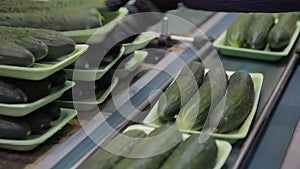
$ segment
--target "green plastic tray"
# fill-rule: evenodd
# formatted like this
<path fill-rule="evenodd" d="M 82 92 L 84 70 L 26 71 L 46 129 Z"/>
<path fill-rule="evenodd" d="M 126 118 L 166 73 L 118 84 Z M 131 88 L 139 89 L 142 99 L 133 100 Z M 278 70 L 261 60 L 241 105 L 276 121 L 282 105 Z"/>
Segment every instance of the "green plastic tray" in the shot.
<path fill-rule="evenodd" d="M 0 103 L 0 115 L 12 116 L 17 117 L 24 116 L 51 102 L 52 102 L 62 96 L 64 92 L 73 87 L 75 83 L 70 81 L 67 81 L 64 85 L 57 87 L 53 88 L 50 94 L 47 96 L 36 101 L 31 103 L 19 104 L 8 104 Z"/>
<path fill-rule="evenodd" d="M 258 50 L 243 48 L 239 48 L 227 46 L 225 45 L 225 41 L 226 31 L 225 31 L 217 38 L 213 44 L 214 47 L 222 54 L 230 56 L 234 56 L 244 58 L 256 59 L 261 60 L 272 61 L 276 61 L 289 54 L 295 43 L 298 37 L 300 30 L 300 23 L 298 20 L 297 25 L 297 27 L 291 39 L 289 44 L 284 50 L 279 52 L 271 51 L 270 50 L 267 45 L 266 50 Z"/>
<path fill-rule="evenodd" d="M 222 167 L 225 163 L 231 151 L 232 147 L 227 141 L 217 140 L 216 139 L 217 148 L 218 146 L 218 151 L 216 163 L 213 169 L 221 169 Z M 127 129 L 126 128 L 124 132 L 134 130 L 141 130 L 148 134 L 153 130 L 155 129 L 152 127 L 141 125 L 131 125 Z M 189 137 L 189 135 L 187 134 L 183 134 L 183 138 L 185 139 Z"/>
<path fill-rule="evenodd" d="M 116 86 L 118 82 L 118 78 L 114 76 L 111 84 L 106 90 L 100 97 L 100 98 L 95 101 L 95 100 L 76 101 L 70 101 L 58 100 L 54 101 L 61 107 L 70 108 L 74 108 L 78 110 L 79 111 L 88 111 L 93 109 L 99 104 L 100 104 L 105 101 L 105 100 Z M 75 105 L 77 106 L 74 106 Z"/>
<path fill-rule="evenodd" d="M 62 111 L 61 114 L 60 118 L 54 122 L 53 126 L 45 133 L 41 135 L 31 135 L 26 138 L 27 139 L 21 140 L 1 139 L 0 140 L 0 148 L 12 150 L 23 151 L 27 151 L 31 150 L 35 148 L 52 136 L 64 126 L 72 119 L 77 115 L 77 110 L 67 109 L 62 108 L 61 111 Z"/>
<path fill-rule="evenodd" d="M 125 50 L 124 55 L 129 54 L 135 51 L 143 48 L 152 40 L 156 38 L 156 34 L 151 32 L 143 32 L 145 33 L 141 33 L 132 43 L 127 43 L 122 45 L 125 47 Z"/>
<path fill-rule="evenodd" d="M 121 64 L 115 72 L 114 75 L 120 78 L 128 77 L 127 76 L 128 74 L 136 69 L 143 60 L 147 57 L 149 53 L 147 51 L 143 51 L 139 50 L 138 51 L 134 51 L 133 55 L 128 56 L 127 61 L 126 60 L 123 64 L 122 62 Z"/>
<path fill-rule="evenodd" d="M 236 130 L 229 133 L 212 133 L 212 134 L 215 138 L 224 139 L 229 141 L 233 143 L 239 139 L 242 139 L 246 137 L 253 119 L 254 117 L 258 106 L 260 94 L 262 86 L 263 80 L 263 75 L 259 73 L 250 73 L 251 76 L 254 83 L 255 97 L 254 103 L 251 111 L 247 118 L 239 129 Z M 158 127 L 164 124 L 158 120 L 158 114 L 157 110 L 158 106 L 158 102 L 157 102 L 146 117 L 143 122 L 145 124 L 154 127 Z M 199 131 L 185 130 L 181 130 L 188 133 L 198 134 L 201 132 Z M 230 76 L 234 72 L 230 71 L 226 71 L 226 73 Z"/>
<path fill-rule="evenodd" d="M 101 13 L 104 17 L 105 19 L 102 26 L 98 28 L 97 28 L 82 30 L 69 31 L 61 32 L 65 35 L 70 37 L 75 41 L 78 43 L 99 43 L 103 41 L 107 34 L 115 28 L 121 21 L 123 17 L 127 15 L 128 11 L 126 8 L 120 8 L 117 12 L 103 11 Z"/>
<path fill-rule="evenodd" d="M 4 65 L 0 65 L 0 76 L 15 78 L 29 80 L 39 80 L 43 79 L 60 70 L 72 63 L 81 55 L 88 50 L 88 45 L 76 45 L 75 51 L 68 55 L 59 58 L 54 61 L 42 61 L 35 63 L 34 63 L 33 67 L 24 67 L 16 66 Z"/>
<path fill-rule="evenodd" d="M 68 79 L 76 80 L 87 81 L 92 81 L 99 80 L 118 60 L 120 60 L 123 55 L 125 50 L 124 47 L 122 47 L 119 54 L 118 55 L 112 62 L 105 67 L 100 69 L 85 69 L 87 70 L 79 69 L 64 69 L 67 75 Z M 74 77 L 73 75 L 74 73 Z"/>

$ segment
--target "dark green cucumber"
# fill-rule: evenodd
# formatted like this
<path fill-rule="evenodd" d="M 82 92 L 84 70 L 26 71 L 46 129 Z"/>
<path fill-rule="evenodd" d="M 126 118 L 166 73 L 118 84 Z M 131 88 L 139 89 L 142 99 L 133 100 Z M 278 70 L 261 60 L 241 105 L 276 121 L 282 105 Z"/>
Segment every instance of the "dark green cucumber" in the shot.
<path fill-rule="evenodd" d="M 52 121 L 54 121 L 58 119 L 59 119 L 59 118 L 61 114 L 61 110 L 59 106 L 53 102 L 51 103 L 50 103 L 36 110 L 36 112 L 41 113 L 43 113 L 50 117 Z"/>
<path fill-rule="evenodd" d="M 17 87 L 19 88 L 27 95 L 28 99 L 27 101 L 29 102 L 33 102 L 45 97 L 50 94 L 51 87 L 51 83 L 50 82 L 47 78 L 45 79 L 40 80 L 36 81 L 27 80 L 10 78 L 0 78 L 8 82 L 13 84 Z"/>
<path fill-rule="evenodd" d="M 104 1 L 100 0 L 86 0 L 82 1 L 82 0 L 61 1 L 42 1 L 22 0 L 11 0 L 9 1 L 5 0 L 1 0 L 0 3 L 0 12 L 3 13 L 13 13 L 18 12 L 22 13 L 27 12 L 48 11 L 63 9 L 73 8 L 75 7 L 84 9 L 95 8 L 106 9 Z"/>
<path fill-rule="evenodd" d="M 162 121 L 170 121 L 174 120 L 175 116 L 179 111 L 181 107 L 182 106 L 198 91 L 198 87 L 201 82 L 202 82 L 204 74 L 204 66 L 199 62 L 193 62 L 183 67 L 181 72 L 179 74 L 175 81 L 168 87 L 164 93 L 160 96 L 158 104 L 158 109 L 159 119 Z"/>
<path fill-rule="evenodd" d="M 23 47 L 18 45 L 15 43 L 0 39 L 0 64 L 5 65 L 25 66 L 27 67 L 31 66 L 34 62 L 35 60 L 33 54 L 28 50 Z"/>
<path fill-rule="evenodd" d="M 25 48 L 30 51 L 33 55 L 35 59 L 35 61 L 43 59 L 48 53 L 48 46 L 40 40 L 37 39 L 30 36 L 26 36 L 10 34 L 0 34 L 0 38 L 8 41 L 13 42 Z"/>
<path fill-rule="evenodd" d="M 61 70 L 57 72 L 48 77 L 50 81 L 51 85 L 51 87 L 55 87 L 63 85 L 66 81 L 67 80 L 67 76 L 65 71 L 63 70 Z"/>
<path fill-rule="evenodd" d="M 226 73 L 222 70 L 218 69 L 211 69 L 206 75 L 203 82 L 200 87 L 198 91 L 187 103 L 180 111 L 176 119 L 177 126 L 181 129 L 188 130 L 200 130 L 203 126 L 207 118 L 210 109 L 214 107 L 224 95 L 226 91 L 227 83 L 227 77 Z"/>
<path fill-rule="evenodd" d="M 27 95 L 19 88 L 17 87 L 13 84 L 6 81 L 2 79 L 0 79 L 0 103 L 26 103 L 28 99 Z"/>
<path fill-rule="evenodd" d="M 227 30 L 225 38 L 225 45 L 235 47 L 242 47 L 244 46 L 247 32 L 254 18 L 254 15 L 250 14 L 243 14 L 237 18 L 227 29 Z"/>
<path fill-rule="evenodd" d="M 268 37 L 269 48 L 274 51 L 282 51 L 289 43 L 296 29 L 297 17 L 297 16 L 291 13 L 286 13 L 282 14 L 279 20 L 279 21 L 271 30 Z"/>
<path fill-rule="evenodd" d="M 0 116 L 0 138 L 3 139 L 23 139 L 30 135 L 31 131 L 30 132 L 30 127 L 24 122 L 16 118 L 9 117 L 5 116 Z"/>
<path fill-rule="evenodd" d="M 234 130 L 242 124 L 248 116 L 253 106 L 255 93 L 254 89 L 254 85 L 251 77 L 248 72 L 244 71 L 237 71 L 230 77 L 227 92 L 223 99 L 226 99 L 224 108 L 221 104 L 217 105 L 213 112 L 215 114 L 223 113 L 221 119 L 217 128 L 215 132 L 222 133 L 230 132 Z"/>
<path fill-rule="evenodd" d="M 34 134 L 42 134 L 46 132 L 49 128 L 51 128 L 53 120 L 48 116 L 46 114 L 35 111 L 25 116 L 21 117 L 21 119 L 27 123 L 30 127 L 31 133 Z"/>
<path fill-rule="evenodd" d="M 214 168 L 217 159 L 218 149 L 215 139 L 211 138 L 210 138 L 203 143 L 199 143 L 199 135 L 193 135 L 188 138 L 188 139 L 181 143 L 171 155 L 163 164 L 160 169 L 209 169 Z"/>
<path fill-rule="evenodd" d="M 131 150 L 138 142 L 139 140 L 133 138 L 142 138 L 146 137 L 146 135 L 143 131 L 139 130 L 134 130 L 126 132 L 122 135 L 118 135 L 103 148 L 101 148 L 95 152 L 92 156 L 81 164 L 79 168 L 100 169 L 110 169 L 114 167 L 117 163 L 123 159 L 122 155 L 123 156 L 126 156 Z M 113 152 L 109 152 L 109 150 L 113 150 Z M 127 136 L 129 137 L 123 137 L 125 136 L 123 135 Z"/>
<path fill-rule="evenodd" d="M 40 28 L 61 31 L 81 30 L 99 27 L 101 26 L 100 20 L 97 16 L 93 15 L 88 11 L 81 11 L 80 8 L 76 8 L 77 12 L 73 12 L 73 9 L 66 9 L 50 11 L 45 11 L 30 13 L 32 12 L 24 13 L 0 13 L 0 26 L 23 27 Z M 96 10 L 91 10 L 94 11 Z"/>
<path fill-rule="evenodd" d="M 150 169 L 159 168 L 161 165 L 173 151 L 176 147 L 182 140 L 182 136 L 178 129 L 175 125 L 170 126 L 166 125 L 156 129 L 149 134 L 147 138 L 153 138 L 151 139 L 144 139 L 136 144 L 133 148 L 129 155 L 131 157 L 137 157 L 135 158 L 125 158 L 118 163 L 114 168 L 117 169 Z M 141 159 L 141 154 L 146 157 L 142 158 Z"/>
<path fill-rule="evenodd" d="M 249 28 L 247 33 L 246 42 L 246 47 L 252 49 L 256 49 L 261 50 L 265 49 L 265 48 L 267 44 L 268 35 L 271 29 L 274 24 L 275 20 L 273 15 L 271 14 L 260 14 L 254 19 Z"/>
<path fill-rule="evenodd" d="M 12 34 L 26 36 L 31 36 L 35 38 L 40 40 L 48 46 L 48 55 L 43 59 L 46 60 L 53 60 L 58 58 L 69 54 L 75 50 L 75 42 L 70 38 L 66 36 L 65 36 L 61 33 L 56 31 L 43 29 L 22 28 L 7 27 L 5 26 L 0 26 L 0 34 Z"/>

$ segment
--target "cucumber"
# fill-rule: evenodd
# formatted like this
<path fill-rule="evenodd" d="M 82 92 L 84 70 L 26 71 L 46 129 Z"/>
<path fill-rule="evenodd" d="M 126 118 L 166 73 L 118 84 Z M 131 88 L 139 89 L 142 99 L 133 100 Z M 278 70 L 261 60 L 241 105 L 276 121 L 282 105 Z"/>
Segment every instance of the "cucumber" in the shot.
<path fill-rule="evenodd" d="M 215 140 L 216 139 L 210 138 L 206 141 L 204 143 L 200 143 L 199 140 L 199 135 L 193 135 L 188 138 L 188 139 L 181 143 L 166 161 L 165 161 L 160 169 L 209 169 L 214 168 L 217 159 L 218 149 Z"/>
<path fill-rule="evenodd" d="M 97 16 L 90 14 L 90 11 L 83 11 L 79 8 L 76 8 L 74 13 L 72 9 L 66 9 L 50 11 L 42 12 L 44 11 L 31 13 L 0 13 L 0 26 L 23 27 L 39 28 L 48 29 L 59 31 L 81 30 L 99 27 L 101 26 L 100 20 Z M 96 11 L 96 9 L 91 9 L 91 11 Z"/>
<path fill-rule="evenodd" d="M 206 75 L 203 82 L 200 87 L 198 91 L 187 103 L 180 111 L 176 119 L 176 124 L 180 129 L 189 130 L 200 130 L 203 126 L 207 118 L 210 109 L 214 107 L 220 100 L 224 95 L 226 90 L 227 82 L 227 75 L 222 70 L 216 69 L 211 69 Z"/>
<path fill-rule="evenodd" d="M 288 45 L 296 29 L 297 16 L 292 13 L 286 13 L 282 14 L 279 20 L 279 21 L 271 30 L 268 37 L 269 48 L 274 51 L 281 51 L 285 49 Z"/>
<path fill-rule="evenodd" d="M 21 12 L 19 13 L 29 12 L 46 11 L 50 11 L 59 9 L 63 9 L 74 8 L 74 7 L 79 8 L 81 7 L 83 9 L 96 8 L 94 7 L 101 9 L 106 8 L 105 5 L 104 1 L 100 0 L 86 0 L 82 1 L 82 0 L 61 1 L 42 1 L 22 0 L 18 0 L 14 1 L 14 0 L 9 1 L 5 0 L 1 0 L 0 3 L 0 12 L 3 13 L 10 13 Z"/>
<path fill-rule="evenodd" d="M 36 110 L 36 112 L 40 113 L 44 113 L 46 115 L 51 118 L 52 121 L 54 121 L 58 119 L 59 119 L 61 112 L 61 110 L 59 106 L 53 102 L 51 103 L 50 103 Z"/>
<path fill-rule="evenodd" d="M 120 155 L 124 156 L 129 153 L 132 148 L 138 143 L 138 140 L 133 138 L 144 138 L 146 135 L 143 131 L 139 130 L 133 130 L 125 133 L 124 134 L 125 136 L 132 137 L 129 139 L 125 138 L 121 136 L 117 136 L 105 146 L 107 148 L 101 148 L 98 150 L 89 158 L 80 165 L 79 169 L 82 168 L 82 169 L 86 168 L 93 169 L 109 169 L 113 168 L 115 164 L 116 164 L 124 158 Z M 118 155 L 112 153 L 105 150 L 109 150 L 112 149 L 115 151 L 117 151 Z"/>
<path fill-rule="evenodd" d="M 182 138 L 181 134 L 178 129 L 175 125 L 169 126 L 170 125 L 166 125 L 156 129 L 149 134 L 147 138 L 155 138 L 155 140 L 144 139 L 136 144 L 136 145 L 129 154 L 132 157 L 142 153 L 148 158 L 125 158 L 118 163 L 114 168 L 115 169 L 148 169 L 159 168 L 161 165 L 173 151 L 176 147 L 182 140 Z M 158 152 L 162 152 L 161 153 L 157 155 Z"/>
<path fill-rule="evenodd" d="M 21 119 L 27 123 L 30 127 L 31 133 L 34 134 L 42 134 L 46 132 L 50 127 L 51 129 L 52 123 L 52 119 L 50 117 L 43 113 L 37 112 L 39 111 L 35 111 L 25 116 L 21 117 Z"/>
<path fill-rule="evenodd" d="M 26 103 L 28 99 L 27 95 L 19 88 L 14 85 L 13 84 L 1 79 L 0 77 L 0 103 L 11 103 L 9 104 L 18 103 Z"/>
<path fill-rule="evenodd" d="M 274 24 L 275 20 L 273 15 L 271 14 L 260 14 L 254 19 L 249 28 L 247 32 L 246 41 L 246 47 L 252 49 L 256 49 L 261 50 L 265 49 L 265 48 L 267 44 L 268 35 L 271 29 Z"/>
<path fill-rule="evenodd" d="M 230 77 L 227 92 L 223 99 L 226 99 L 224 108 L 221 104 L 217 105 L 212 114 L 216 114 L 223 113 L 221 119 L 215 132 L 219 133 L 223 133 L 230 132 L 234 130 L 242 124 L 248 116 L 253 106 L 255 93 L 254 89 L 254 85 L 251 77 L 248 72 L 241 70 L 236 72 Z"/>
<path fill-rule="evenodd" d="M 28 97 L 27 102 L 33 102 L 45 97 L 50 94 L 51 88 L 51 84 L 49 80 L 47 78 L 45 79 L 40 80 L 36 81 L 27 80 L 10 78 L 0 78 L 1 79 L 13 84 L 17 87 L 21 89 L 27 96 Z"/>
<path fill-rule="evenodd" d="M 30 127 L 24 122 L 16 118 L 9 117 L 5 116 L 0 116 L 0 138 L 5 139 L 23 139 L 30 135 L 31 131 L 30 132 Z"/>
<path fill-rule="evenodd" d="M 66 80 L 67 80 L 67 76 L 65 71 L 63 70 L 61 70 L 53 74 L 48 77 L 50 81 L 52 89 L 54 87 L 60 86 L 64 84 L 65 84 Z"/>
<path fill-rule="evenodd" d="M 173 121 L 175 117 L 175 116 L 179 111 L 181 107 L 182 106 L 189 100 L 198 89 L 198 85 L 202 82 L 204 74 L 204 67 L 200 62 L 194 61 L 196 62 L 192 62 L 189 64 L 184 66 L 175 81 L 168 87 L 164 93 L 164 94 L 159 97 L 158 108 L 159 119 L 164 122 L 169 121 Z M 194 83 L 192 82 L 196 82 L 196 84 Z"/>
<path fill-rule="evenodd" d="M 16 44 L 15 43 L 0 39 L 0 64 L 5 65 L 23 66 L 27 67 L 31 66 L 34 62 L 35 60 L 33 54 L 28 50 Z"/>
<path fill-rule="evenodd" d="M 70 38 L 66 36 L 65 36 L 61 33 L 56 31 L 43 29 L 22 28 L 7 27 L 5 26 L 0 26 L 0 34 L 12 34 L 26 36 L 31 36 L 39 40 L 40 40 L 47 45 L 48 49 L 48 55 L 43 59 L 46 60 L 53 60 L 58 58 L 69 54 L 75 50 L 75 42 Z"/>
<path fill-rule="evenodd" d="M 30 51 L 33 55 L 35 59 L 35 61 L 43 59 L 48 53 L 48 46 L 40 40 L 37 39 L 30 36 L 26 36 L 10 34 L 0 34 L 0 38 L 8 41 L 13 42 L 25 48 Z"/>
<path fill-rule="evenodd" d="M 252 22 L 254 18 L 254 15 L 250 14 L 243 14 L 240 16 L 228 27 L 225 38 L 225 45 L 235 47 L 243 47 L 245 43 L 246 36 L 248 29 Z"/>

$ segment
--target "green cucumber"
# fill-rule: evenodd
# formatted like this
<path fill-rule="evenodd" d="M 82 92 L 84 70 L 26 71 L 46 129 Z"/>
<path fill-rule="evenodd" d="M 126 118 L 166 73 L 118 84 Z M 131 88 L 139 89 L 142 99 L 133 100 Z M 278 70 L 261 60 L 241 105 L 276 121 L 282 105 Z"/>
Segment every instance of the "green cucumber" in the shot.
<path fill-rule="evenodd" d="M 0 79 L 0 103 L 11 103 L 9 104 L 18 103 L 26 103 L 28 99 L 27 95 L 19 88 L 15 86 L 15 85 L 4 80 Z"/>
<path fill-rule="evenodd" d="M 0 138 L 3 139 L 23 139 L 30 135 L 31 131 L 30 132 L 30 127 L 24 122 L 16 118 L 9 117 L 5 116 L 0 116 Z"/>
<path fill-rule="evenodd" d="M 35 111 L 25 116 L 21 117 L 21 120 L 25 121 L 30 127 L 31 133 L 34 134 L 42 134 L 46 132 L 49 128 L 51 128 L 53 120 L 52 122 L 52 119 L 50 117 L 43 113 L 37 112 L 39 111 Z"/>
<path fill-rule="evenodd" d="M 191 98 L 198 89 L 199 84 L 202 82 L 204 74 L 204 67 L 200 62 L 194 61 L 189 64 L 184 66 L 176 79 L 166 90 L 160 97 L 158 103 L 158 109 L 159 119 L 164 122 L 168 121 L 172 121 L 175 119 L 175 115 L 179 112 L 180 108 Z"/>
<path fill-rule="evenodd" d="M 101 26 L 100 20 L 98 16 L 92 15 L 90 11 L 81 11 L 82 9 L 76 7 L 77 12 L 75 12 L 71 9 L 66 9 L 50 11 L 42 12 L 44 11 L 31 13 L 0 13 L 0 26 L 23 27 L 39 28 L 48 29 L 59 31 L 81 30 L 99 27 Z M 91 9 L 91 11 L 96 11 L 96 9 Z"/>
<path fill-rule="evenodd" d="M 10 78 L 0 78 L 1 79 L 13 84 L 17 87 L 21 89 L 27 96 L 28 97 L 27 102 L 33 102 L 45 97 L 50 94 L 51 88 L 51 84 L 49 80 L 47 78 L 45 79 L 40 80 L 36 81 L 27 80 Z"/>
<path fill-rule="evenodd" d="M 53 74 L 48 77 L 50 81 L 52 89 L 54 87 L 62 86 L 61 85 L 65 84 L 65 83 L 67 79 L 67 75 L 65 71 L 63 70 L 61 70 Z"/>
<path fill-rule="evenodd" d="M 225 38 L 225 45 L 235 47 L 242 47 L 244 46 L 247 32 L 254 18 L 254 15 L 250 14 L 243 14 L 237 18 L 227 29 L 226 35 Z"/>
<path fill-rule="evenodd" d="M 35 59 L 32 53 L 28 50 L 23 47 L 18 45 L 15 43 L 8 41 L 0 39 L 0 64 L 5 65 L 23 66 L 28 67 L 32 65 L 34 63 Z"/>
<path fill-rule="evenodd" d="M 176 119 L 176 124 L 180 129 L 189 130 L 200 130 L 203 126 L 207 118 L 210 109 L 214 107 L 224 95 L 226 90 L 227 82 L 227 76 L 225 72 L 221 70 L 217 69 L 211 69 L 206 75 L 198 91 L 187 103 L 180 111 Z"/>
<path fill-rule="evenodd" d="M 279 20 L 279 21 L 271 30 L 268 37 L 269 48 L 274 51 L 282 51 L 289 43 L 296 29 L 297 16 L 292 13 L 285 13 L 283 14 L 282 14 Z"/>
<path fill-rule="evenodd" d="M 255 94 L 253 81 L 249 73 L 245 71 L 241 70 L 236 72 L 230 77 L 227 92 L 223 99 L 226 99 L 224 108 L 221 101 L 219 105 L 217 105 L 212 114 L 217 114 L 222 113 L 221 119 L 215 132 L 222 133 L 230 132 L 234 130 L 242 124 L 248 116 L 252 109 L 254 102 L 254 98 Z"/>
<path fill-rule="evenodd" d="M 139 130 L 134 130 L 123 133 L 125 136 L 132 137 L 130 138 L 124 138 L 122 134 L 122 136 L 117 136 L 105 146 L 105 149 L 101 148 L 94 153 L 94 154 L 81 164 L 79 168 L 100 169 L 110 169 L 120 161 L 124 158 L 120 155 L 124 156 L 129 153 L 132 148 L 138 143 L 138 139 L 132 139 L 135 138 L 144 138 L 146 135 L 143 131 Z M 118 153 L 119 155 L 115 154 L 112 152 L 105 151 L 108 150 L 112 150 L 112 149 Z"/>
<path fill-rule="evenodd" d="M 0 26 L 0 34 L 10 34 L 26 36 L 31 36 L 41 41 L 47 45 L 48 49 L 48 55 L 43 59 L 46 60 L 53 60 L 58 58 L 69 54 L 75 50 L 75 42 L 70 38 L 66 36 L 65 36 L 61 33 L 56 31 L 44 29 L 21 28 L 8 27 L 4 26 Z"/>
<path fill-rule="evenodd" d="M 160 169 L 209 169 L 214 168 L 217 159 L 218 149 L 215 139 L 211 138 L 210 138 L 203 143 L 199 143 L 199 135 L 193 135 L 188 138 L 188 139 L 181 143 L 166 161 L 165 161 Z"/>
<path fill-rule="evenodd" d="M 273 15 L 271 14 L 260 14 L 254 19 L 249 28 L 247 32 L 246 41 L 246 47 L 252 49 L 256 49 L 261 50 L 265 49 L 265 48 L 267 44 L 268 35 L 271 29 L 275 22 L 275 19 Z"/>
<path fill-rule="evenodd" d="M 48 49 L 47 45 L 40 40 L 37 39 L 30 36 L 26 36 L 10 34 L 0 34 L 0 38 L 8 41 L 13 42 L 25 48 L 30 51 L 33 55 L 35 59 L 35 61 L 43 59 L 48 53 Z"/>
<path fill-rule="evenodd" d="M 59 106 L 53 102 L 51 103 L 50 103 L 36 110 L 36 112 L 41 113 L 43 113 L 50 117 L 52 121 L 54 121 L 58 119 L 59 119 L 59 118 L 61 114 L 61 110 Z"/>
<path fill-rule="evenodd" d="M 146 138 L 153 138 L 151 139 L 144 139 L 136 144 L 128 155 L 132 157 L 137 156 L 137 154 L 142 154 L 148 157 L 142 158 L 125 158 L 118 163 L 113 169 L 148 169 L 159 168 L 161 165 L 173 151 L 176 147 L 182 140 L 182 136 L 178 129 L 175 125 L 170 126 L 166 125 L 152 131 Z"/>

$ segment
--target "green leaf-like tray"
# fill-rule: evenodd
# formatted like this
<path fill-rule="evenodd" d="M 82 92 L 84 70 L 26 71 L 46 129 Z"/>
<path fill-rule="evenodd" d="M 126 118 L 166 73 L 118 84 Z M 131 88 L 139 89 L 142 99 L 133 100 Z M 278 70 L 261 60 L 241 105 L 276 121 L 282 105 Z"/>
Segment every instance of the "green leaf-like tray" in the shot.
<path fill-rule="evenodd" d="M 60 118 L 54 122 L 53 126 L 45 133 L 40 135 L 31 135 L 29 136 L 25 139 L 21 140 L 1 139 L 0 140 L 0 148 L 12 150 L 23 151 L 27 151 L 31 150 L 35 148 L 52 136 L 57 132 L 64 126 L 72 119 L 77 115 L 77 110 L 67 109 L 62 108 L 61 111 L 62 111 L 61 114 Z"/>
<path fill-rule="evenodd" d="M 50 94 L 47 96 L 36 101 L 31 103 L 17 104 L 8 104 L 0 103 L 0 115 L 12 116 L 17 117 L 24 116 L 46 105 L 51 102 L 52 102 L 62 96 L 64 92 L 71 88 L 75 85 L 75 83 L 70 81 L 67 81 L 64 85 L 57 87 L 53 88 Z"/>
<path fill-rule="evenodd" d="M 263 75 L 260 73 L 250 73 L 251 76 L 254 83 L 255 96 L 254 103 L 252 109 L 247 118 L 241 126 L 241 127 L 229 133 L 212 133 L 212 134 L 215 138 L 227 140 L 233 143 L 239 139 L 242 139 L 246 137 L 249 130 L 257 109 L 261 90 L 263 81 Z M 145 124 L 154 127 L 158 127 L 162 125 L 163 125 L 163 123 L 159 121 L 158 116 L 159 116 L 157 110 L 158 106 L 158 102 L 157 102 L 146 117 L 143 122 Z M 201 131 L 183 130 L 181 130 L 188 133 L 199 134 L 201 133 Z M 234 72 L 230 71 L 226 71 L 226 73 L 230 76 Z"/>
<path fill-rule="evenodd" d="M 103 16 L 105 19 L 103 22 L 103 26 L 99 27 L 100 28 L 95 28 L 83 30 L 66 31 L 62 32 L 63 34 L 72 38 L 75 42 L 80 43 L 99 43 L 103 41 L 107 34 L 113 30 L 121 21 L 123 17 L 127 15 L 128 11 L 126 8 L 120 8 L 119 10 L 115 12 L 107 11 L 100 11 Z"/>
<path fill-rule="evenodd" d="M 16 66 L 4 65 L 0 65 L 0 76 L 15 78 L 29 80 L 39 80 L 43 79 L 60 70 L 72 63 L 81 55 L 88 50 L 88 45 L 76 45 L 76 47 L 74 51 L 70 54 L 66 56 L 61 57 L 53 61 L 40 61 L 36 63 L 34 63 L 33 67 L 24 67 Z"/>
<path fill-rule="evenodd" d="M 125 49 L 123 46 L 120 50 L 120 52 L 116 58 L 105 67 L 100 69 L 64 69 L 67 75 L 68 79 L 86 81 L 93 81 L 98 80 L 116 63 L 117 63 L 118 60 L 120 60 L 124 53 Z"/>
<path fill-rule="evenodd" d="M 300 30 L 300 22 L 297 22 L 297 27 L 291 39 L 289 44 L 284 50 L 279 52 L 269 50 L 268 45 L 265 50 L 259 50 L 243 48 L 232 47 L 230 46 L 226 46 L 225 43 L 226 30 L 217 38 L 213 44 L 213 45 L 220 53 L 225 55 L 238 57 L 245 58 L 262 60 L 271 61 L 276 61 L 288 55 L 293 47 L 298 37 Z"/>

